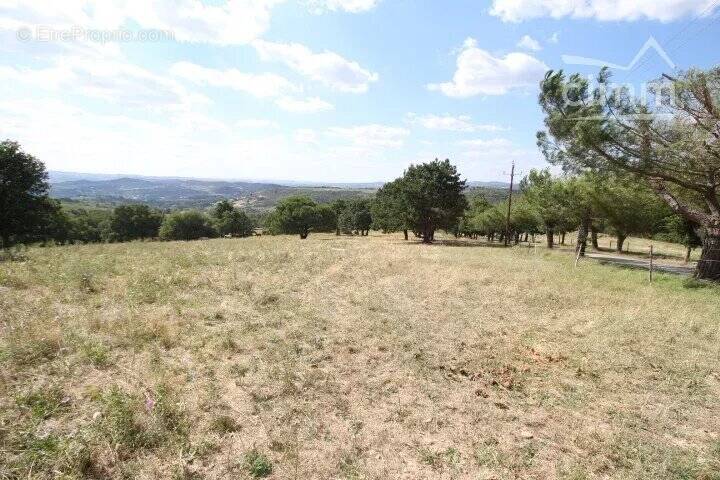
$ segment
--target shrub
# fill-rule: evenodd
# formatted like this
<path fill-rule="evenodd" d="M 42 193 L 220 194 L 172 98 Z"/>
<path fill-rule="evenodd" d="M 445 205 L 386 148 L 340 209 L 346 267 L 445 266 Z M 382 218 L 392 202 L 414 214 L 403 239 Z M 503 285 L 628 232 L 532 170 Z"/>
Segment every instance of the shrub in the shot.
<path fill-rule="evenodd" d="M 259 478 L 266 477 L 272 473 L 272 465 L 269 459 L 263 454 L 254 449 L 253 449 L 245 455 L 245 461 L 246 467 L 251 476 L 255 478 Z"/>
<path fill-rule="evenodd" d="M 160 238 L 163 240 L 184 240 L 186 241 L 199 239 L 205 237 L 216 237 L 217 233 L 211 224 L 210 219 L 202 213 L 197 211 L 182 211 L 169 214 L 164 220 L 160 229 Z"/>
<path fill-rule="evenodd" d="M 223 212 L 215 215 L 215 226 L 219 234 L 223 236 L 229 235 L 235 237 L 247 237 L 252 235 L 255 227 L 254 222 L 249 218 L 245 212 L 233 208 L 232 210 Z"/>

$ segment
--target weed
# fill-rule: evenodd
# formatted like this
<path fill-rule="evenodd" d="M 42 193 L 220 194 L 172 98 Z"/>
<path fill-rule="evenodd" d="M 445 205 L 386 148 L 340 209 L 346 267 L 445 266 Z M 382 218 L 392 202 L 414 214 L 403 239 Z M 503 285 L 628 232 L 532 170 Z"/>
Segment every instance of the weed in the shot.
<path fill-rule="evenodd" d="M 52 387 L 35 389 L 20 396 L 16 399 L 17 404 L 22 408 L 28 410 L 33 418 L 38 419 L 45 419 L 51 417 L 58 411 L 66 407 L 69 402 L 69 398 L 65 397 L 64 393 L 60 387 L 56 386 L 50 386 Z"/>
<path fill-rule="evenodd" d="M 246 453 L 244 458 L 245 466 L 249 474 L 254 478 L 261 478 L 269 476 L 272 472 L 273 469 L 272 464 L 268 458 L 263 454 L 254 448 Z"/>
<path fill-rule="evenodd" d="M 241 430 L 241 425 L 232 417 L 228 415 L 220 415 L 214 419 L 211 426 L 214 431 L 221 434 L 225 434 L 235 432 Z"/>

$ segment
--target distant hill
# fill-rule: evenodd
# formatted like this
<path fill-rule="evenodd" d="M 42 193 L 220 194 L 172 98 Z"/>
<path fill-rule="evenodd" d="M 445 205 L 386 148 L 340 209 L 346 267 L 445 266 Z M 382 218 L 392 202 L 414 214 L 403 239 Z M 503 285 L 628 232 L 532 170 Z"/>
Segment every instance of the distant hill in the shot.
<path fill-rule="evenodd" d="M 183 208 L 204 208 L 224 198 L 232 199 L 237 206 L 250 210 L 265 211 L 274 207 L 280 199 L 294 195 L 303 194 L 320 203 L 327 203 L 339 198 L 362 198 L 372 196 L 383 183 L 379 182 L 358 183 L 282 182 L 274 183 L 163 177 L 151 177 L 127 175 L 96 174 L 50 171 L 51 197 L 63 199 L 109 205 L 137 202 L 164 209 Z M 489 201 L 496 203 L 506 199 L 508 185 L 501 182 L 469 182 L 468 196 L 483 194 Z"/>
<path fill-rule="evenodd" d="M 160 208 L 204 208 L 224 198 L 233 199 L 238 206 L 252 210 L 263 211 L 271 208 L 281 199 L 292 195 L 305 194 L 319 202 L 329 202 L 339 198 L 364 197 L 372 195 L 376 189 L 359 189 L 328 187 L 295 187 L 268 183 L 142 177 L 117 177 L 88 179 L 82 174 L 73 174 L 62 172 L 50 175 L 51 197 L 79 201 L 91 201 L 101 204 L 113 205 L 133 202 L 144 203 Z"/>

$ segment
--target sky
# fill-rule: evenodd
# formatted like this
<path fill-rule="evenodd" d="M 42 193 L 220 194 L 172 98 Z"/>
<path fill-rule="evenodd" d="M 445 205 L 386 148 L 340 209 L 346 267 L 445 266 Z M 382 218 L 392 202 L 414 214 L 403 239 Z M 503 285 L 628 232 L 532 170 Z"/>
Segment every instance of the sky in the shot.
<path fill-rule="evenodd" d="M 546 165 L 535 144 L 535 133 L 543 127 L 543 114 L 537 103 L 538 83 L 549 69 L 595 75 L 602 64 L 613 65 L 613 79 L 635 89 L 663 73 L 717 66 L 720 35 L 720 0 L 232 0 L 0 0 L 0 138 L 19 141 L 25 150 L 45 162 L 48 169 L 79 172 L 210 178 L 328 182 L 386 181 L 400 176 L 409 164 L 449 158 L 469 181 L 506 181 L 513 160 L 520 174 Z"/>

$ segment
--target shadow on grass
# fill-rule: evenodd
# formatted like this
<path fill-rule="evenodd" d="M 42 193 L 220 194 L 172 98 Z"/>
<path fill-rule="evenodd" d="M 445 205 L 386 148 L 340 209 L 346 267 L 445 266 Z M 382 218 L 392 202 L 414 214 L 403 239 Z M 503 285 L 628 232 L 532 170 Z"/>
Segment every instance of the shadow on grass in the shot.
<path fill-rule="evenodd" d="M 471 240 L 457 240 L 441 239 L 435 240 L 431 243 L 424 243 L 419 239 L 412 238 L 407 241 L 403 240 L 393 243 L 405 245 L 422 246 L 441 246 L 456 247 L 475 248 L 479 247 L 492 248 L 506 248 L 503 243 L 491 243 L 483 241 Z M 508 248 L 514 246 L 508 244 Z"/>

